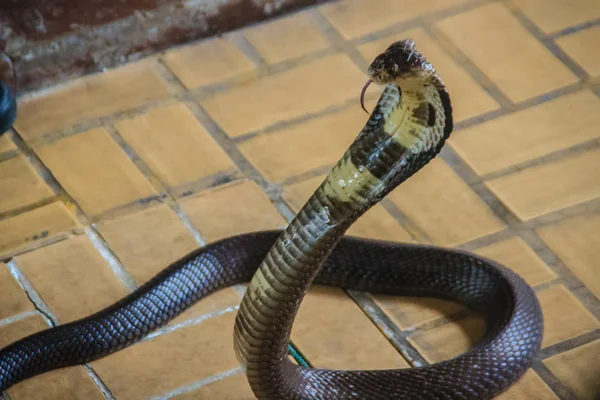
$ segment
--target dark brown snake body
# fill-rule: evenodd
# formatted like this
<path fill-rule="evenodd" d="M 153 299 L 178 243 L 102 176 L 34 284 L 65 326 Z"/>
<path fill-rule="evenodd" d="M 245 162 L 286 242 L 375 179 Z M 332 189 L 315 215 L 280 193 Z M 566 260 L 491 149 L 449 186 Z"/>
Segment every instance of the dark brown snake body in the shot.
<path fill-rule="evenodd" d="M 415 48 L 411 39 L 393 44 L 372 63 L 369 72 L 372 81 L 386 86 L 377 106 L 360 134 L 306 204 L 284 231 L 250 233 L 229 238 L 202 248 L 173 264 L 149 282 L 119 302 L 92 316 L 34 334 L 0 350 L 0 392 L 26 379 L 54 369 L 90 362 L 133 344 L 174 318 L 194 303 L 213 292 L 237 283 L 251 281 L 237 315 L 234 332 L 234 347 L 257 399 L 298 400 L 490 399 L 507 389 L 526 372 L 540 347 L 543 325 L 539 304 L 531 288 L 518 276 L 503 266 L 469 253 L 434 247 L 342 237 L 352 223 L 392 190 L 419 170 L 438 154 L 452 130 L 452 115 L 449 96 L 435 70 Z M 487 322 L 487 333 L 471 350 L 450 360 L 424 367 L 395 370 L 363 371 L 341 371 L 310 368 L 294 364 L 288 359 L 287 348 L 294 319 L 305 294 L 313 282 L 347 289 L 395 295 L 435 297 L 457 301 L 482 314 Z"/>

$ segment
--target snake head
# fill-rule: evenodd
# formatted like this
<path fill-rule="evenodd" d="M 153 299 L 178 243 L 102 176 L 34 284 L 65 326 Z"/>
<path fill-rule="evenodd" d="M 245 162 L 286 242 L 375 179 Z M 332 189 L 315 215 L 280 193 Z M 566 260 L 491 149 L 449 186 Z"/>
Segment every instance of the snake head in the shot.
<path fill-rule="evenodd" d="M 379 85 L 396 84 L 404 88 L 407 88 L 421 85 L 423 82 L 430 81 L 439 86 L 443 85 L 437 76 L 435 69 L 415 47 L 415 41 L 410 38 L 398 41 L 392 44 L 382 53 L 378 55 L 368 68 L 368 74 L 369 78 L 362 90 L 360 98 L 360 103 L 364 111 L 369 114 L 364 104 L 365 93 L 370 84 L 374 82 Z"/>
<path fill-rule="evenodd" d="M 427 77 L 435 74 L 435 69 L 415 48 L 415 43 L 413 39 L 410 38 L 398 41 L 389 46 L 385 51 L 376 57 L 369 67 L 368 74 L 371 80 L 377 84 L 387 84 L 396 82 L 401 85 L 412 80 L 422 80 Z"/>

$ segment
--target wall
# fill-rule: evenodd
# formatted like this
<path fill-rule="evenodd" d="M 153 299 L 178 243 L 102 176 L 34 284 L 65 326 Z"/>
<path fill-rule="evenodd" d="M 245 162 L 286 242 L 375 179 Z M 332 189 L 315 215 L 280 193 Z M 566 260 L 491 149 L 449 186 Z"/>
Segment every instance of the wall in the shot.
<path fill-rule="evenodd" d="M 174 45 L 217 34 L 325 0 L 7 0 L 0 5 L 0 50 L 6 40 L 6 53 L 13 61 L 19 90 L 24 91 L 41 88 L 69 78 L 122 64 Z M 0 71 L 7 68 L 0 59 Z"/>

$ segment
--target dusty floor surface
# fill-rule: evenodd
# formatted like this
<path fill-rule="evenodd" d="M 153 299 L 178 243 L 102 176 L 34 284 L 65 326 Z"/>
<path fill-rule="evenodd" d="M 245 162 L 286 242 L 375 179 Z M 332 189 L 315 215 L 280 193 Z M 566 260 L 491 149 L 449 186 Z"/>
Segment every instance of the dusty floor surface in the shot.
<path fill-rule="evenodd" d="M 455 108 L 456 130 L 442 155 L 371 211 L 351 229 L 351 235 L 454 246 L 496 259 L 518 272 L 536 289 L 547 322 L 542 351 L 532 370 L 501 399 L 596 399 L 600 389 L 600 104 L 600 2 L 592 0 L 445 1 L 351 0 L 330 4 L 214 39 L 175 49 L 140 62 L 75 81 L 23 98 L 15 131 L 0 138 L 0 261 L 0 347 L 35 331 L 82 317 L 114 302 L 179 257 L 198 246 L 232 234 L 284 226 L 366 122 L 357 100 L 369 61 L 393 41 L 411 36 L 447 82 Z M 243 288 L 229 288 L 200 303 L 152 339 L 92 364 L 54 372 L 12 387 L 4 397 L 15 400 L 46 399 L 244 399 L 253 398 L 232 352 L 232 325 Z M 484 321 L 452 303 L 421 299 L 389 298 L 315 287 L 303 305 L 292 339 L 314 366 L 351 369 L 409 367 L 401 351 L 419 352 L 415 366 L 447 359 L 469 348 L 483 334 Z M 371 107 L 377 95 L 374 90 L 368 99 Z"/>

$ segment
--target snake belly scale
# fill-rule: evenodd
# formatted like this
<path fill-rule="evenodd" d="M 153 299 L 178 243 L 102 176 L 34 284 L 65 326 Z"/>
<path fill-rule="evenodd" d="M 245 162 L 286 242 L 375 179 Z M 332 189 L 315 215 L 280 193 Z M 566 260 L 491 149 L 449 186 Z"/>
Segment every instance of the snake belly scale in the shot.
<path fill-rule="evenodd" d="M 361 132 L 285 230 L 257 232 L 231 237 L 201 248 L 172 264 L 151 280 L 117 303 L 91 316 L 31 335 L 0 350 L 0 392 L 26 379 L 54 369 L 91 362 L 135 343 L 211 293 L 237 283 L 250 282 L 238 311 L 233 332 L 233 346 L 255 396 L 262 400 L 300 400 L 491 399 L 513 385 L 529 368 L 541 344 L 543 324 L 539 303 L 530 287 L 516 274 L 497 263 L 466 252 L 429 246 L 385 242 L 347 237 L 343 234 L 358 218 L 395 188 L 418 171 L 437 155 L 453 130 L 452 111 L 449 94 L 433 66 L 416 49 L 411 38 L 393 44 L 373 61 L 368 70 L 370 81 L 385 86 L 382 95 Z M 289 360 L 287 351 L 294 320 L 305 294 L 313 283 L 375 293 L 409 296 L 428 296 L 458 301 L 484 316 L 487 323 L 487 333 L 472 349 L 452 359 L 424 367 L 395 370 L 359 371 L 316 369 L 294 364 Z"/>

